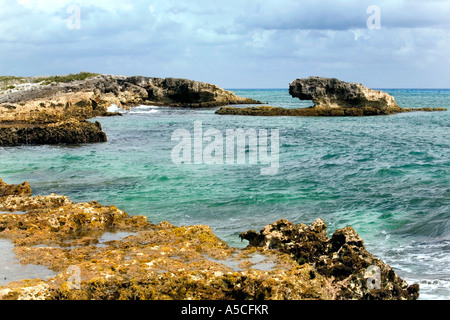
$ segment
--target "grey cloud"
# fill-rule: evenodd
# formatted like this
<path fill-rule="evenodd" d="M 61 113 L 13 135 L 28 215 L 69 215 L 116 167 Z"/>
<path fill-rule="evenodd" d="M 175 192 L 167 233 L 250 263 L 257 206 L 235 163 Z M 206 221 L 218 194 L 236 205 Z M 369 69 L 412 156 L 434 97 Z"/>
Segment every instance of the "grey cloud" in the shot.
<path fill-rule="evenodd" d="M 293 30 L 297 29 L 330 30 L 345 30 L 361 28 L 366 28 L 366 22 L 371 13 L 366 10 L 372 5 L 378 6 L 381 11 L 381 17 L 384 27 L 395 28 L 416 28 L 449 26 L 450 4 L 446 1 L 374 1 L 370 0 L 356 1 L 352 0 L 348 1 L 309 1 L 286 1 L 279 1 L 276 5 L 260 6 L 236 18 L 236 22 L 242 25 L 246 28 L 279 29 Z"/>
<path fill-rule="evenodd" d="M 65 5 L 48 12 L 42 10 L 37 14 L 10 1 L 0 14 L 0 44 L 2 48 L 0 73 L 29 74 L 47 74 L 86 71 L 127 74 L 143 74 L 153 76 L 181 76 L 232 87 L 241 86 L 285 87 L 288 82 L 299 76 L 318 75 L 342 77 L 350 81 L 363 81 L 372 86 L 380 86 L 387 78 L 395 79 L 399 87 L 415 81 L 411 74 L 421 74 L 424 67 L 429 75 L 435 69 L 435 75 L 429 83 L 449 83 L 447 56 L 450 42 L 448 31 L 449 1 L 404 1 L 400 2 L 364 0 L 336 1 L 274 0 L 218 1 L 200 0 L 187 2 L 179 1 L 130 1 L 128 6 L 115 6 L 113 0 L 110 6 L 97 2 L 81 5 L 82 30 L 69 30 L 66 26 L 67 13 Z M 381 7 L 382 30 L 367 30 L 367 6 L 377 3 Z M 386 71 L 385 77 L 378 70 Z M 402 76 L 407 69 L 408 77 Z"/>

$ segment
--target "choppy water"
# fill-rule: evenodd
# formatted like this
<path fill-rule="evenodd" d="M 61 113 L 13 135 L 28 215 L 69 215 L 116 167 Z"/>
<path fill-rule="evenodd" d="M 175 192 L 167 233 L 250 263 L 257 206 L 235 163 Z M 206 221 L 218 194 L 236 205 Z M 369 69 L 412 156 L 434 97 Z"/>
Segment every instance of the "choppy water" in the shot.
<path fill-rule="evenodd" d="M 362 236 L 369 251 L 390 264 L 399 275 L 411 283 L 418 282 L 421 286 L 421 299 L 450 299 L 450 112 L 425 113 L 421 112 L 377 117 L 343 118 L 265 117 L 217 116 L 214 109 L 188 110 L 143 106 L 118 117 L 99 119 L 109 138 L 108 143 L 77 146 L 28 146 L 0 149 L 0 176 L 9 183 L 31 182 L 35 194 L 47 194 L 54 192 L 67 195 L 74 201 L 98 201 L 104 205 L 113 204 L 130 213 L 147 215 L 151 222 L 169 221 L 176 225 L 208 224 L 216 234 L 233 246 L 245 246 L 238 238 L 239 232 L 259 228 L 283 218 L 299 223 L 310 223 L 321 216 L 327 223 L 330 233 L 349 224 Z M 194 121 L 201 121 L 205 130 L 212 128 L 224 132 L 228 129 L 278 129 L 280 134 L 279 165 L 278 175 L 261 176 L 261 165 L 174 165 L 170 154 L 177 143 L 170 140 L 176 129 L 194 130 Z M 387 90 L 402 107 L 450 107 L 450 90 L 398 90 Z M 261 100 L 275 106 L 294 107 L 311 105 L 291 98 L 286 90 L 233 90 L 239 95 Z"/>

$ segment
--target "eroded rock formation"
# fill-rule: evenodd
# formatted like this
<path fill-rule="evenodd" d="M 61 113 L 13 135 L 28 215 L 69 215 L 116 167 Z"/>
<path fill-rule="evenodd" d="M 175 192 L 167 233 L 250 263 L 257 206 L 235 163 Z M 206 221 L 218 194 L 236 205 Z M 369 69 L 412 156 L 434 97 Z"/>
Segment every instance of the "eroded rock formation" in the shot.
<path fill-rule="evenodd" d="M 434 111 L 430 108 L 422 109 L 407 109 L 399 107 L 392 96 L 380 90 L 374 90 L 366 87 L 358 83 L 345 82 L 334 78 L 314 77 L 310 77 L 305 79 L 298 79 L 290 83 L 289 92 L 292 97 L 302 100 L 312 100 L 314 104 L 314 108 L 325 110 L 341 109 L 341 112 L 335 112 L 335 115 L 384 115 L 410 111 Z M 436 109 L 436 111 L 441 111 L 444 109 Z"/>
<path fill-rule="evenodd" d="M 32 191 L 29 182 L 23 182 L 22 184 L 16 185 L 6 184 L 0 177 L 0 197 L 17 196 L 22 196 L 26 197 L 32 195 Z"/>
<path fill-rule="evenodd" d="M 216 114 L 225 115 L 268 116 L 314 116 L 319 117 L 342 116 L 369 116 L 386 115 L 405 112 L 422 111 L 445 111 L 448 109 L 442 108 L 403 108 L 398 106 L 393 97 L 382 91 L 369 89 L 361 84 L 344 82 L 334 78 L 312 77 L 305 79 L 298 79 L 290 84 L 289 92 L 292 97 L 302 100 L 312 100 L 314 105 L 308 108 L 286 109 L 286 108 L 267 106 L 238 108 L 227 106 L 223 107 L 216 111 Z"/>
<path fill-rule="evenodd" d="M 346 299 L 371 300 L 376 299 L 395 299 L 416 300 L 419 295 L 419 286 L 415 284 L 410 286 L 403 280 L 397 276 L 392 268 L 368 252 L 365 247 L 363 241 L 353 228 L 347 227 L 336 231 L 330 239 L 327 235 L 327 225 L 321 218 L 310 225 L 300 224 L 296 225 L 286 220 L 281 220 L 265 227 L 259 233 L 252 230 L 240 234 L 241 238 L 249 241 L 249 246 L 282 251 L 288 254 L 301 265 L 309 263 L 318 273 L 331 281 L 333 299 L 341 300 Z"/>
<path fill-rule="evenodd" d="M 310 77 L 306 79 L 297 79 L 290 84 L 289 92 L 293 98 L 297 97 L 301 100 L 312 100 L 316 108 L 360 108 L 371 107 L 388 111 L 391 110 L 397 111 L 399 107 L 392 96 L 384 92 L 370 89 L 358 83 L 349 83 L 334 78 L 314 77 Z"/>
<path fill-rule="evenodd" d="M 366 251 L 360 237 L 350 227 L 336 231 L 331 239 L 326 236 L 326 223 L 320 219 L 310 225 L 295 225 L 285 220 L 281 220 L 264 228 L 260 233 L 253 231 L 244 232 L 241 237 L 251 242 L 246 249 L 233 248 L 215 236 L 210 227 L 201 225 L 176 227 L 167 222 L 152 225 L 145 216 L 130 216 L 125 212 L 113 206 L 103 206 L 96 202 L 74 203 L 64 196 L 55 195 L 32 197 L 27 183 L 17 186 L 13 186 L 0 182 L 0 210 L 12 212 L 21 211 L 25 213 L 0 214 L 0 237 L 9 239 L 15 244 L 15 252 L 22 264 L 46 266 L 57 274 L 46 280 L 36 279 L 16 281 L 0 287 L 0 300 L 33 299 L 99 300 L 134 299 L 196 299 L 201 300 L 264 299 L 289 300 L 312 299 L 322 300 L 337 299 L 416 299 L 418 295 L 418 285 L 408 286 L 404 281 L 397 277 L 392 269 Z M 381 275 L 380 289 L 370 288 L 370 266 L 379 266 Z M 127 232 L 121 237 L 113 235 L 117 232 Z M 106 233 L 114 236 L 104 240 Z"/>
<path fill-rule="evenodd" d="M 250 99 L 238 97 L 232 92 L 222 89 L 215 85 L 190 80 L 169 78 L 163 79 L 137 76 L 131 77 L 104 75 L 96 75 L 86 79 L 46 84 L 35 84 L 23 87 L 19 90 L 5 90 L 0 93 L 0 146 L 8 146 L 22 144 L 94 143 L 106 141 L 106 136 L 102 131 L 98 122 L 95 126 L 85 120 L 99 116 L 120 115 L 108 112 L 108 108 L 113 104 L 121 108 L 126 109 L 142 104 L 179 107 L 213 107 L 231 104 L 255 104 L 261 102 Z"/>
<path fill-rule="evenodd" d="M 38 145 L 43 144 L 53 145 L 58 144 L 80 144 L 87 143 L 106 142 L 107 138 L 105 133 L 102 129 L 101 124 L 97 121 L 94 123 L 87 121 L 80 121 L 72 118 L 67 120 L 53 123 L 39 123 L 21 122 L 0 124 L 0 146 Z"/>

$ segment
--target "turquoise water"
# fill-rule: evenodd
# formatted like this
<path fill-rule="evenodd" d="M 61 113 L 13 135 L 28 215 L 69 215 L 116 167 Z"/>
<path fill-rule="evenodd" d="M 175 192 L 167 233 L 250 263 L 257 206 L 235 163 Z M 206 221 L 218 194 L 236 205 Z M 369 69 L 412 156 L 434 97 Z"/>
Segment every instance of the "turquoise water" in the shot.
<path fill-rule="evenodd" d="M 319 217 L 327 221 L 329 233 L 350 224 L 362 237 L 369 251 L 390 264 L 398 274 L 410 283 L 417 282 L 421 285 L 421 299 L 450 299 L 450 140 L 450 112 L 426 113 L 422 112 L 376 117 L 348 118 L 262 117 L 219 116 L 214 114 L 216 109 L 190 110 L 142 106 L 117 117 L 99 119 L 109 139 L 108 143 L 76 146 L 28 146 L 0 149 L 0 175 L 7 183 L 20 183 L 25 180 L 30 181 L 35 194 L 48 194 L 52 192 L 68 195 L 74 201 L 98 201 L 105 205 L 113 204 L 131 214 L 147 215 L 152 223 L 167 221 L 177 225 L 208 224 L 221 239 L 233 246 L 243 247 L 238 235 L 243 231 L 260 228 L 283 218 L 299 223 L 310 223 Z M 262 176 L 260 170 L 264 165 L 175 165 L 170 156 L 176 143 L 170 139 L 176 129 L 194 130 L 194 121 L 201 121 L 205 130 L 212 128 L 224 132 L 228 129 L 278 129 L 280 134 L 279 169 L 276 175 Z M 420 90 L 386 89 L 402 107 L 450 107 L 450 90 Z M 233 90 L 236 94 L 288 108 L 312 105 L 290 97 L 287 90 Z"/>

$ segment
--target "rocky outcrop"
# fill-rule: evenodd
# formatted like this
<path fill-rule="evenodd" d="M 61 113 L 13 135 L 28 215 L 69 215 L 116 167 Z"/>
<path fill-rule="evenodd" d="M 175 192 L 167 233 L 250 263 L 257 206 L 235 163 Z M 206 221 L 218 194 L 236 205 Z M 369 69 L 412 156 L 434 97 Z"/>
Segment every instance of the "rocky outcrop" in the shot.
<path fill-rule="evenodd" d="M 239 108 L 227 106 L 223 107 L 216 111 L 216 114 L 223 115 L 268 116 L 307 116 L 320 117 L 343 116 L 369 116 L 386 115 L 398 113 L 420 111 L 426 112 L 435 111 L 448 111 L 444 108 L 403 108 L 398 106 L 394 98 L 385 92 L 373 90 L 365 87 L 361 84 L 344 82 L 337 79 L 317 77 L 310 77 L 306 79 L 298 79 L 290 84 L 289 92 L 293 97 L 302 100 L 312 100 L 314 105 L 308 108 L 303 108 L 289 109 L 278 107 L 267 106 Z"/>
<path fill-rule="evenodd" d="M 94 123 L 87 121 L 79 121 L 75 119 L 71 119 L 52 123 L 48 123 L 40 124 L 23 122 L 19 123 L 0 124 L 0 146 L 38 145 L 41 144 L 53 145 L 58 144 L 77 144 L 103 142 L 107 141 L 106 133 L 102 131 L 101 124 L 97 121 Z"/>
<path fill-rule="evenodd" d="M 434 109 L 404 109 L 399 107 L 392 96 L 382 91 L 370 89 L 358 83 L 353 83 L 345 82 L 334 78 L 312 77 L 305 79 L 297 79 L 290 84 L 289 91 L 292 97 L 302 100 L 312 100 L 314 104 L 314 108 L 326 110 L 340 109 L 340 111 L 329 115 L 383 115 L 409 111 L 431 111 Z M 439 109 L 435 111 L 440 111 L 443 109 Z"/>
<path fill-rule="evenodd" d="M 115 77 L 116 81 L 115 92 L 118 97 L 126 96 L 127 91 L 132 96 L 137 96 L 131 106 L 138 104 L 147 104 L 161 106 L 186 107 L 196 108 L 203 107 L 212 107 L 236 104 L 260 104 L 261 102 L 251 99 L 236 96 L 233 92 L 222 89 L 215 85 L 201 82 L 184 79 L 170 78 L 153 78 L 138 76 L 132 77 Z M 126 107 L 131 104 L 124 99 L 124 104 L 121 100 L 120 104 Z"/>
<path fill-rule="evenodd" d="M 354 299 L 361 300 L 387 299 L 414 300 L 419 297 L 419 286 L 415 284 L 410 286 L 403 280 L 397 276 L 392 268 L 368 252 L 365 247 L 362 239 L 350 226 L 336 231 L 330 239 L 327 235 L 327 224 L 320 218 L 310 225 L 300 224 L 296 225 L 286 220 L 281 220 L 263 228 L 259 233 L 253 230 L 242 233 L 241 238 L 249 241 L 249 246 L 282 251 L 288 254 L 301 265 L 308 264 L 312 266 L 316 272 L 330 280 L 331 290 L 333 299 L 342 300 Z"/>
<path fill-rule="evenodd" d="M 233 92 L 222 89 L 215 85 L 186 79 L 168 78 L 157 78 L 138 76 L 131 77 L 110 75 L 99 75 L 85 80 L 72 81 L 68 83 L 53 83 L 46 85 L 36 86 L 23 90 L 12 92 L 4 92 L 0 94 L 0 106 L 18 111 L 18 104 L 33 103 L 33 108 L 45 111 L 55 111 L 49 109 L 65 109 L 64 113 L 73 112 L 77 115 L 90 117 L 103 115 L 107 112 L 107 108 L 113 103 L 120 107 L 125 109 L 142 104 L 179 107 L 212 107 L 233 104 L 260 104 L 259 101 L 236 96 Z"/>
<path fill-rule="evenodd" d="M 0 214 L 0 237 L 10 239 L 15 246 L 15 253 L 22 264 L 44 266 L 56 272 L 55 276 L 46 280 L 37 279 L 16 281 L 0 287 L 0 300 L 34 299 L 57 300 L 131 300 L 140 299 L 166 300 L 170 299 L 185 300 L 243 300 L 362 299 L 416 299 L 418 295 L 418 285 L 409 286 L 394 274 L 392 269 L 366 251 L 360 237 L 350 227 L 336 231 L 331 239 L 326 236 L 326 223 L 320 219 L 310 225 L 294 225 L 284 219 L 266 227 L 259 233 L 255 231 L 244 232 L 241 237 L 251 242 L 246 249 L 233 248 L 215 236 L 210 227 L 202 225 L 176 227 L 167 222 L 152 225 L 145 216 L 130 216 L 125 212 L 113 206 L 103 206 L 96 202 L 74 203 L 66 197 L 55 195 L 34 197 L 29 195 L 27 185 L 13 186 L 1 183 L 0 190 L 10 190 L 0 200 L 0 210 L 14 212 L 20 209 L 25 213 Z M 371 273 L 377 265 L 380 269 L 381 280 L 373 285 L 372 278 L 378 281 Z"/>
<path fill-rule="evenodd" d="M 29 182 L 25 182 L 21 184 L 17 185 L 13 185 L 5 183 L 0 177 L 0 197 L 15 196 L 22 196 L 26 197 L 32 195 L 32 191 Z"/>
<path fill-rule="evenodd" d="M 64 77 L 49 77 L 50 81 L 39 79 L 40 83 L 23 83 L 19 85 L 21 89 L 0 91 L 0 146 L 13 146 L 23 144 L 42 144 L 93 143 L 106 141 L 106 136 L 97 122 L 95 126 L 84 120 L 101 116 L 120 115 L 120 113 L 108 113 L 108 109 L 113 103 L 121 108 L 126 109 L 142 104 L 161 106 L 186 107 L 196 108 L 203 107 L 212 107 L 233 104 L 254 104 L 260 101 L 238 97 L 232 92 L 222 89 L 214 85 L 190 80 L 169 78 L 165 79 L 136 76 L 130 77 L 94 74 L 82 80 L 72 80 L 80 78 L 75 75 L 66 78 L 68 82 L 61 81 Z M 27 78 L 20 81 L 38 81 L 33 78 Z M 57 78 L 59 82 L 46 83 Z"/>
<path fill-rule="evenodd" d="M 395 110 L 399 108 L 393 97 L 384 92 L 370 89 L 358 83 L 349 83 L 334 78 L 312 77 L 305 79 L 298 79 L 290 84 L 289 92 L 293 98 L 297 97 L 301 100 L 312 100 L 316 108 L 355 108 L 372 107 L 378 109 Z"/>
<path fill-rule="evenodd" d="M 95 117 L 108 115 L 106 102 L 90 93 L 78 92 L 70 94 L 57 91 L 44 89 L 40 90 L 33 87 L 30 89 L 3 96 L 3 101 L 10 101 L 0 104 L 0 146 L 39 145 L 95 143 L 108 141 L 106 135 L 99 122 L 93 123 L 85 120 Z"/>

